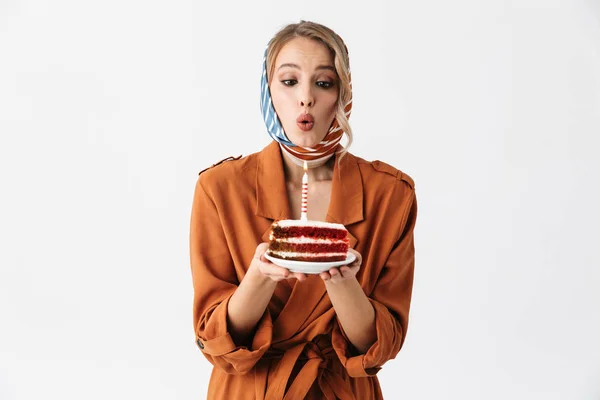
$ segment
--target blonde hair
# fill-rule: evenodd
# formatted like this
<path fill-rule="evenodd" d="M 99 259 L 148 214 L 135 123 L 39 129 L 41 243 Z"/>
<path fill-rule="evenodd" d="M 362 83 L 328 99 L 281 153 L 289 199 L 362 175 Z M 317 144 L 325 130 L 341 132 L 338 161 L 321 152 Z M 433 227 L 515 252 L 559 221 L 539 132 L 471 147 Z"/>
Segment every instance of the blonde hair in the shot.
<path fill-rule="evenodd" d="M 331 53 L 334 59 L 334 66 L 339 82 L 339 88 L 335 118 L 343 132 L 347 135 L 348 143 L 340 153 L 340 160 L 348 150 L 353 140 L 352 130 L 345 112 L 345 106 L 351 99 L 351 86 L 349 62 L 348 50 L 340 36 L 328 27 L 314 22 L 301 20 L 299 23 L 289 24 L 276 33 L 270 41 L 268 45 L 266 62 L 267 66 L 267 76 L 269 84 L 274 72 L 276 58 L 280 51 L 287 42 L 297 37 L 303 37 L 318 41 L 326 46 Z"/>

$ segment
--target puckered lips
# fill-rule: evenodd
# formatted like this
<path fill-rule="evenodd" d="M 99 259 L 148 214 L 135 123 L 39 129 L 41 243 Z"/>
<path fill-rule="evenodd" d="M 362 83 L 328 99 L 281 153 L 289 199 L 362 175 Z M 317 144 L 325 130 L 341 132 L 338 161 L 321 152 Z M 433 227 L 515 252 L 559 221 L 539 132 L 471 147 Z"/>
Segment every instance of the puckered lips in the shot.
<path fill-rule="evenodd" d="M 299 128 L 303 131 L 309 131 L 313 128 L 314 124 L 314 117 L 309 113 L 305 113 L 298 116 L 296 121 Z"/>

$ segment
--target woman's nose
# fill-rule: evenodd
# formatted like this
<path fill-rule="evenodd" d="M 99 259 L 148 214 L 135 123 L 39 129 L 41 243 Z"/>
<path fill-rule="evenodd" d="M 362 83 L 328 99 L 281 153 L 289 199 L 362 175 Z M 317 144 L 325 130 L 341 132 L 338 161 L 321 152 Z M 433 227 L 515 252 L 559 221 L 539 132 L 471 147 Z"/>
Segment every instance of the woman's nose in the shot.
<path fill-rule="evenodd" d="M 308 98 L 309 97 L 304 97 L 304 99 L 300 101 L 300 105 L 303 107 L 311 107 L 313 104 L 313 100 Z"/>
<path fill-rule="evenodd" d="M 314 105 L 314 99 L 312 94 L 310 88 L 303 88 L 300 93 L 299 96 L 299 102 L 301 107 L 310 107 Z"/>

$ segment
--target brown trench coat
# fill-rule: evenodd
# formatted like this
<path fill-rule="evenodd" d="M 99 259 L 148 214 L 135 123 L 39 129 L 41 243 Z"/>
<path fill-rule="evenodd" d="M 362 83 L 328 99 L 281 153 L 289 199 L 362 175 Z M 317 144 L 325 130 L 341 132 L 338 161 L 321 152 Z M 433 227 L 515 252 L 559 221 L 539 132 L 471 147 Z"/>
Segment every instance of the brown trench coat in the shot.
<path fill-rule="evenodd" d="M 214 365 L 208 389 L 208 399 L 262 400 L 301 399 L 383 399 L 376 374 L 385 362 L 397 355 L 406 337 L 414 271 L 414 247 L 413 234 L 417 211 L 413 180 L 409 176 L 380 161 L 369 162 L 348 153 L 334 167 L 330 201 L 326 221 L 344 224 L 350 233 L 350 246 L 362 254 L 363 262 L 357 278 L 375 309 L 377 341 L 363 354 L 359 354 L 345 335 L 327 294 L 324 283 L 318 275 L 310 275 L 306 282 L 280 281 L 264 314 L 258 323 L 249 348 L 233 342 L 227 327 L 227 304 L 250 264 L 258 244 L 267 240 L 272 220 L 290 218 L 281 151 L 278 143 L 274 141 L 261 151 L 240 159 L 220 163 L 200 173 L 195 189 L 191 217 L 190 240 L 191 266 L 194 290 L 193 321 L 197 344 L 206 358 Z"/>

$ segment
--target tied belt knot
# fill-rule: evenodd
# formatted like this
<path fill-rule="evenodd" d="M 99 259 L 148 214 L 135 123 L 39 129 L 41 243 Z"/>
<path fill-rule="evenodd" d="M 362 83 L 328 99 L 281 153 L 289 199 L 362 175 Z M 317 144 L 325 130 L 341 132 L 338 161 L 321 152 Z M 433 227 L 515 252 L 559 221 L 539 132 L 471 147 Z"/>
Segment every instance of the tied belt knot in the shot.
<path fill-rule="evenodd" d="M 305 398 L 312 385 L 316 380 L 326 400 L 356 400 L 352 392 L 350 384 L 328 367 L 329 361 L 336 357 L 334 350 L 330 345 L 322 349 L 315 343 L 311 341 L 298 344 L 284 350 L 276 348 L 271 349 L 262 357 L 268 359 L 281 359 L 273 371 L 269 372 L 269 384 L 264 400 L 293 400 Z M 299 360 L 306 361 L 298 373 L 287 391 L 285 390 L 293 369 Z"/>

